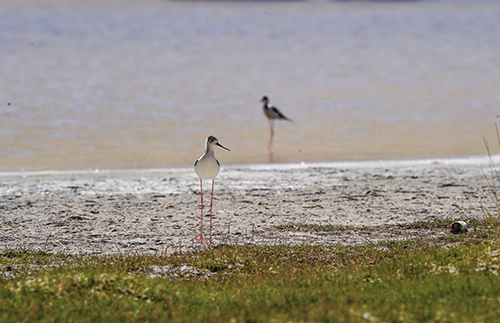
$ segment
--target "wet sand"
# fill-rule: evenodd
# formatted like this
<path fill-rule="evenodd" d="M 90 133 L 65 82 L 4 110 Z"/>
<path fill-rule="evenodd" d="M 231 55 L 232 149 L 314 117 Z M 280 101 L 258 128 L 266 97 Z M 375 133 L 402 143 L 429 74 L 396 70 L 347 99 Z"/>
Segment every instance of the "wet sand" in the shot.
<path fill-rule="evenodd" d="M 249 244 L 320 244 L 327 245 L 344 244 L 355 245 L 390 239 L 422 238 L 450 234 L 448 230 L 407 229 L 399 225 L 440 218 L 463 219 L 482 217 L 478 199 L 489 186 L 484 174 L 490 172 L 486 160 L 465 160 L 452 160 L 310 164 L 288 164 L 231 166 L 223 168 L 215 184 L 213 228 L 213 238 L 216 243 Z M 109 254 L 124 252 L 164 252 L 185 251 L 200 247 L 197 241 L 199 236 L 200 210 L 199 181 L 193 169 L 183 169 L 91 172 L 62 172 L 6 173 L 0 174 L 1 222 L 0 249 L 15 248 L 41 249 L 53 252 Z M 335 225 L 366 228 L 362 230 L 343 230 L 327 232 L 299 229 L 295 224 Z M 204 220 L 207 235 L 209 216 Z M 209 201 L 209 191 L 205 192 L 205 201 Z M 206 180 L 204 187 L 209 190 L 210 183 Z"/>
<path fill-rule="evenodd" d="M 26 171 L 0 174 L 0 249 L 20 247 L 70 253 L 167 252 L 196 248 L 199 234 L 199 181 L 191 166 L 201 154 L 206 136 L 213 134 L 232 151 L 216 153 L 224 167 L 216 182 L 214 236 L 216 243 L 352 244 L 448 234 L 444 231 L 403 230 L 399 225 L 436 218 L 464 218 L 481 216 L 477 200 L 486 184 L 480 167 L 468 160 L 316 164 L 312 162 L 349 160 L 439 158 L 485 154 L 483 139 L 496 143 L 494 124 L 498 119 L 499 52 L 497 2 L 412 2 L 404 3 L 319 1 L 277 2 L 118 1 L 0 0 L 0 18 L 5 33 L 1 49 L 0 142 L 0 171 Z M 268 162 L 269 128 L 258 99 L 265 93 L 294 123 L 277 123 L 274 161 L 287 164 L 240 166 Z M 301 223 L 367 227 L 363 230 L 316 232 L 292 226 Z"/>

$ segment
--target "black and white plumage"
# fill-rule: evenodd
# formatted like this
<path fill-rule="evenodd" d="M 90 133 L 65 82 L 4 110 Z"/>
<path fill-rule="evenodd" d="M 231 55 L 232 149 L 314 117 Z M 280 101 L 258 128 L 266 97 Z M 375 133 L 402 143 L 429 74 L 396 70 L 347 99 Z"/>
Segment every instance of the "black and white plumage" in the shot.
<path fill-rule="evenodd" d="M 260 102 L 264 103 L 263 104 L 263 109 L 264 113 L 268 119 L 269 126 L 270 130 L 270 139 L 268 145 L 269 154 L 270 162 L 273 162 L 273 150 L 272 145 L 273 147 L 274 129 L 274 120 L 285 120 L 291 122 L 293 121 L 284 115 L 277 107 L 273 106 L 269 103 L 269 99 L 267 96 L 263 96 Z"/>
<path fill-rule="evenodd" d="M 217 138 L 213 136 L 209 136 L 206 140 L 205 145 L 205 153 L 196 161 L 194 165 L 196 174 L 202 179 L 215 179 L 219 172 L 220 168 L 220 164 L 215 157 L 214 151 L 214 147 L 217 146 L 221 147 L 226 150 L 230 151 L 229 149 L 220 144 Z"/>
<path fill-rule="evenodd" d="M 292 120 L 285 116 L 277 107 L 273 106 L 269 103 L 269 99 L 267 96 L 263 96 L 261 100 L 263 104 L 263 109 L 265 114 L 268 119 L 281 119 L 286 120 L 291 122 Z"/>
<path fill-rule="evenodd" d="M 206 140 L 205 145 L 205 153 L 195 162 L 194 167 L 196 173 L 200 179 L 201 212 L 200 237 L 198 241 L 200 243 L 212 244 L 211 238 L 212 220 L 213 190 L 214 192 L 214 178 L 218 175 L 220 168 L 220 164 L 215 157 L 214 150 L 215 146 L 218 146 L 229 151 L 229 149 L 220 144 L 217 138 L 213 136 L 209 136 Z M 203 236 L 203 187 L 202 183 L 203 179 L 212 179 L 212 187 L 210 209 L 210 229 L 209 242 L 206 241 Z"/>

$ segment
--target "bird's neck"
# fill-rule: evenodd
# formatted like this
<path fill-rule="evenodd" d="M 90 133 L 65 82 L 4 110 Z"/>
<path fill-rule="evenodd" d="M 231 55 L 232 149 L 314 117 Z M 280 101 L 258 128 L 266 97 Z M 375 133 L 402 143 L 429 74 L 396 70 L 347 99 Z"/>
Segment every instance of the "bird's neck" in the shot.
<path fill-rule="evenodd" d="M 213 147 L 209 146 L 206 147 L 205 155 L 214 155 L 214 152 Z"/>

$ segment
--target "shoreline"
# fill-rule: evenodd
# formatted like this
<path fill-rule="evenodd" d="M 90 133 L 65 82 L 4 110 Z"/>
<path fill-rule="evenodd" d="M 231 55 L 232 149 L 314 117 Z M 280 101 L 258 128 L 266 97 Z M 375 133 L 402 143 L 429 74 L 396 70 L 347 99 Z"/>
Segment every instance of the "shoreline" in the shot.
<path fill-rule="evenodd" d="M 222 168 L 215 182 L 213 229 L 213 238 L 216 243 L 260 244 L 362 244 L 390 239 L 397 240 L 450 234 L 448 230 L 408 229 L 408 225 L 415 222 L 441 219 L 464 220 L 483 217 L 479 200 L 488 185 L 485 177 L 488 172 L 490 158 L 467 158 L 402 161 L 374 161 L 343 163 L 274 164 L 230 165 Z M 179 169 L 0 173 L 1 227 L 0 249 L 24 248 L 54 252 L 94 254 L 111 254 L 131 252 L 155 253 L 193 250 L 198 247 L 200 209 L 199 180 L 191 167 Z M 366 228 L 361 230 L 320 231 L 297 229 L 298 224 L 337 226 L 347 228 Z M 495 164 L 500 159 L 499 155 L 491 157 Z M 204 221 L 207 235 L 209 216 Z"/>
<path fill-rule="evenodd" d="M 476 155 L 452 157 L 412 158 L 414 159 L 384 159 L 362 160 L 331 161 L 319 162 L 301 162 L 279 163 L 265 163 L 235 164 L 221 165 L 221 170 L 226 169 L 242 168 L 257 169 L 287 169 L 309 167 L 319 167 L 336 168 L 341 167 L 346 168 L 389 167 L 419 167 L 431 165 L 464 166 L 489 167 L 491 162 L 498 165 L 500 162 L 500 154 L 490 156 L 486 155 Z M 193 167 L 177 166 L 173 167 L 137 168 L 96 168 L 65 170 L 26 170 L 0 171 L 0 177 L 17 176 L 39 176 L 62 175 L 81 175 L 94 174 L 121 173 L 125 174 L 130 173 L 151 173 L 171 171 L 188 170 L 193 169 Z"/>

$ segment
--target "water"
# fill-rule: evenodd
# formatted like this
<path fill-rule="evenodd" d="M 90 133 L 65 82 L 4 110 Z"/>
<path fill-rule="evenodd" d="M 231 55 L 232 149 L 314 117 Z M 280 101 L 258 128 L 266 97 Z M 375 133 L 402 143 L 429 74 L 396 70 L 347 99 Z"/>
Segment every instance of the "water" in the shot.
<path fill-rule="evenodd" d="M 218 151 L 217 156 L 223 164 L 264 163 L 268 161 L 267 145 L 269 130 L 259 100 L 265 93 L 293 122 L 276 124 L 275 162 L 301 162 L 452 157 L 486 154 L 483 137 L 494 144 L 495 126 L 500 114 L 500 2 L 467 2 L 215 2 L 121 1 L 28 1 L 0 0 L 0 171 L 24 170 L 119 169 L 191 166 L 203 151 L 204 138 L 213 133 L 232 152 Z"/>

